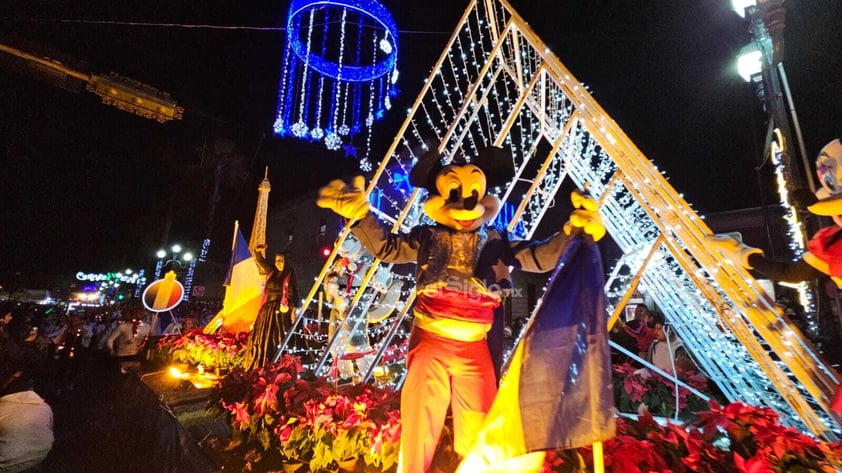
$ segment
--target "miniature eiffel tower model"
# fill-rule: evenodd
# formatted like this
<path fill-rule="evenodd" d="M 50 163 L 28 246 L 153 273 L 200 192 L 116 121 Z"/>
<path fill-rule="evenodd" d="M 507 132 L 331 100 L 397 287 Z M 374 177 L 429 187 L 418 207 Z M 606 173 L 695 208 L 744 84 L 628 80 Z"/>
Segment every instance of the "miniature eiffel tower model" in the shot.
<path fill-rule="evenodd" d="M 833 441 L 840 433 L 840 423 L 828 407 L 839 378 L 747 271 L 730 263 L 704 243 L 712 231 L 505 0 L 473 0 L 466 9 L 443 54 L 433 68 L 392 145 L 369 181 L 368 191 L 373 210 L 396 231 L 409 229 L 422 221 L 423 190 L 410 187 L 406 180 L 413 163 L 434 139 L 446 161 L 458 151 L 472 157 L 482 145 L 504 146 L 512 152 L 517 176 L 507 188 L 496 190 L 502 200 L 514 207 L 507 229 L 526 239 L 533 234 L 555 198 L 566 179 L 579 188 L 587 186 L 598 202 L 608 233 L 624 254 L 612 268 L 605 288 L 612 323 L 640 285 L 644 286 L 702 367 L 729 400 L 774 408 L 790 426 Z M 393 315 L 378 329 L 377 361 L 365 378 L 378 378 L 390 373 L 400 386 L 413 293 L 409 290 L 401 295 Z M 351 302 L 350 316 L 364 318 L 374 293 L 366 288 L 381 263 L 374 258 Z M 330 359 L 338 355 L 325 346 L 314 368 L 321 375 L 329 374 Z M 312 301 L 336 254 L 326 264 L 305 301 Z M 338 245 L 350 234 L 347 227 L 339 234 Z"/>
<path fill-rule="evenodd" d="M 266 240 L 266 229 L 268 206 L 269 194 L 271 187 L 268 177 L 268 165 L 264 173 L 264 177 L 258 187 L 258 199 L 251 233 L 248 246 L 252 252 L 257 245 L 264 245 Z"/>

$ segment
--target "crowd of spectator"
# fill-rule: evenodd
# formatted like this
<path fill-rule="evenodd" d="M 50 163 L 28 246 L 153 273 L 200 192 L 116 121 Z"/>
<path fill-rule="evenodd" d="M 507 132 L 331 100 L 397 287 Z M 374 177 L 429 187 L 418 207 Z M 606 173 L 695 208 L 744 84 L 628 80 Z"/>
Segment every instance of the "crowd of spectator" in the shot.
<path fill-rule="evenodd" d="M 184 303 L 171 312 L 156 314 L 150 313 L 136 303 L 124 303 L 106 307 L 86 307 L 69 310 L 63 305 L 49 306 L 11 301 L 0 301 L 0 473 L 36 472 L 54 444 L 53 407 L 69 396 L 92 376 L 108 376 L 102 369 L 124 369 L 125 361 L 138 361 L 151 337 L 188 330 L 210 320 L 219 309 L 219 303 L 201 301 Z"/>

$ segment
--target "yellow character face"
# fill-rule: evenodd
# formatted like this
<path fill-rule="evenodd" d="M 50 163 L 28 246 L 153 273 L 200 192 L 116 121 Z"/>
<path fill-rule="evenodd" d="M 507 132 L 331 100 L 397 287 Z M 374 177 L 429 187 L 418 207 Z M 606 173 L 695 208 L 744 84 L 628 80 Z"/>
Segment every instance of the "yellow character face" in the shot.
<path fill-rule="evenodd" d="M 486 222 L 494 218 L 499 210 L 501 202 L 494 196 L 486 195 L 487 186 L 486 177 L 482 170 L 475 165 L 469 164 L 462 165 L 448 165 L 439 172 L 435 179 L 437 195 L 431 195 L 424 205 L 425 213 L 436 222 L 458 231 L 473 231 L 479 228 Z"/>
<path fill-rule="evenodd" d="M 816 162 L 816 170 L 821 187 L 815 192 L 819 202 L 810 206 L 809 210 L 817 215 L 830 216 L 838 225 L 842 225 L 842 189 L 842 145 L 838 139 L 830 142 L 821 150 Z"/>
<path fill-rule="evenodd" d="M 837 139 L 822 148 L 816 163 L 817 174 L 820 182 L 827 195 L 833 195 L 842 193 L 842 167 L 840 161 L 842 161 L 842 145 Z"/>

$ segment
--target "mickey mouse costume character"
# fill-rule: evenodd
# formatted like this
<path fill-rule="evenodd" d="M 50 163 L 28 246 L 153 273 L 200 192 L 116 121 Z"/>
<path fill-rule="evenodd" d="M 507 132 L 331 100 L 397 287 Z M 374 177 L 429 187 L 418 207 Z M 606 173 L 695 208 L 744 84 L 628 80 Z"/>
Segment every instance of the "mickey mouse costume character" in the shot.
<path fill-rule="evenodd" d="M 452 409 L 455 452 L 464 456 L 476 436 L 496 394 L 496 378 L 486 334 L 495 322 L 500 326 L 501 347 L 503 320 L 495 320 L 495 312 L 500 304 L 499 284 L 510 279 L 509 266 L 532 272 L 546 272 L 552 269 L 571 240 L 570 235 L 576 227 L 597 240 L 605 234 L 594 200 L 575 192 L 573 198 L 575 209 L 563 230 L 543 241 L 514 240 L 505 230 L 485 227 L 497 216 L 502 204 L 496 196 L 487 192 L 488 188 L 506 184 L 514 175 L 512 157 L 500 147 L 483 148 L 469 163 L 465 156 L 457 155 L 450 164 L 444 165 L 437 150 L 432 150 L 421 157 L 410 173 L 410 184 L 429 190 L 423 210 L 437 225 L 419 225 L 406 232 L 392 233 L 370 212 L 363 177 L 358 175 L 350 185 L 336 179 L 321 190 L 317 204 L 355 221 L 351 231 L 374 256 L 388 263 L 417 263 L 414 319 L 406 362 L 407 372 L 401 395 L 402 427 L 400 473 L 424 473 L 430 468 L 449 405 Z M 502 319 L 502 311 L 497 311 L 496 317 Z"/>
<path fill-rule="evenodd" d="M 819 230 L 807 244 L 807 250 L 797 262 L 777 262 L 766 257 L 761 249 L 750 247 L 727 235 L 716 235 L 708 239 L 723 255 L 747 269 L 753 269 L 775 280 L 789 282 L 798 282 L 817 279 L 827 275 L 842 290 L 842 144 L 838 138 L 823 146 L 816 161 L 817 175 L 822 187 L 816 191 L 816 197 L 820 200 L 807 208 L 811 213 L 821 216 L 829 216 L 837 224 Z M 838 414 L 842 414 L 842 384 L 837 389 L 831 407 Z"/>

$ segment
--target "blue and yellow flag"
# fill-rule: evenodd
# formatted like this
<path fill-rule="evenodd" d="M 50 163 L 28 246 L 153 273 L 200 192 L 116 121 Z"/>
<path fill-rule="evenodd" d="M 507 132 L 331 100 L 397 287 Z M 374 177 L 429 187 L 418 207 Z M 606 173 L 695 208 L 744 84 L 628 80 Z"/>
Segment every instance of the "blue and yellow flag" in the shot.
<path fill-rule="evenodd" d="M 559 262 L 538 308 L 518 346 L 478 439 L 460 466 L 458 472 L 541 471 L 545 451 L 558 448 L 571 449 L 611 439 L 616 433 L 604 293 L 604 275 L 598 247 L 592 242 L 576 236 Z"/>
<path fill-rule="evenodd" d="M 263 286 L 266 278 L 260 274 L 258 267 L 253 259 L 247 243 L 237 223 L 236 223 L 229 266 L 224 283 L 226 287 L 222 310 L 206 325 L 205 332 L 215 333 L 221 327 L 230 333 L 249 331 L 256 318 L 263 301 Z"/>
<path fill-rule="evenodd" d="M 236 284 L 236 280 L 243 267 L 256 267 L 254 263 L 251 259 L 251 254 L 245 239 L 237 225 L 235 232 L 235 238 L 230 259 L 229 260 L 229 266 L 224 283 L 225 286 L 229 286 L 233 283 Z"/>

